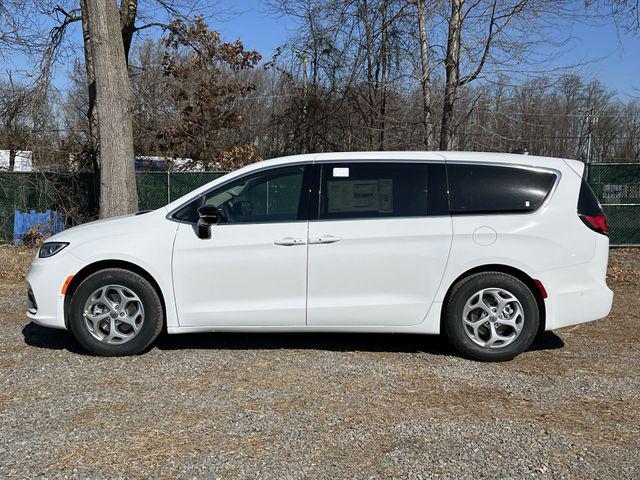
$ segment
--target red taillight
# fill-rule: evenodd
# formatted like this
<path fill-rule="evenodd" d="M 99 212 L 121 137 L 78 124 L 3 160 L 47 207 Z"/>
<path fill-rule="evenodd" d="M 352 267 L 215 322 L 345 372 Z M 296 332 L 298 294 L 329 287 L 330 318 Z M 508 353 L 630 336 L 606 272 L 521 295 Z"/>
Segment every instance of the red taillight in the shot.
<path fill-rule="evenodd" d="M 603 213 L 598 215 L 579 215 L 584 224 L 592 230 L 605 235 L 608 235 L 609 229 L 607 222 L 607 217 Z"/>

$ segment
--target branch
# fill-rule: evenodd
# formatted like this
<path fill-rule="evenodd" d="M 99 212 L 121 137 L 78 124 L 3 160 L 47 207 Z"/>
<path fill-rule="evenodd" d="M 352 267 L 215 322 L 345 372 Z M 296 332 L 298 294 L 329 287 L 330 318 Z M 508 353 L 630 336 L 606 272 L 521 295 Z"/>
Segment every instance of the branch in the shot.
<path fill-rule="evenodd" d="M 496 16 L 497 0 L 493 1 L 487 37 L 484 47 L 483 53 L 479 63 L 473 72 L 461 79 L 458 86 L 463 86 L 478 78 L 484 67 L 489 56 L 490 50 L 494 39 L 508 24 L 514 17 L 522 11 L 528 2 L 528 0 L 523 0 L 514 6 L 511 11 L 500 16 Z M 499 25 L 496 29 L 497 22 L 502 19 L 506 19 Z"/>
<path fill-rule="evenodd" d="M 168 30 L 174 32 L 174 33 L 178 33 L 178 29 L 174 28 L 172 25 L 161 22 L 152 22 L 147 24 L 146 24 L 139 27 L 135 27 L 134 31 L 140 31 L 149 28 L 155 28 L 153 27 L 161 28 L 164 30 Z"/>

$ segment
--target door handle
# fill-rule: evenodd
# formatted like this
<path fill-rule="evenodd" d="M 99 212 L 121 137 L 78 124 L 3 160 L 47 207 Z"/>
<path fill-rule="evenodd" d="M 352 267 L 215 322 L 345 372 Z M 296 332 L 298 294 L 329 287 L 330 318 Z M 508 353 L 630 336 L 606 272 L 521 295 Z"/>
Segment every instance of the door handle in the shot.
<path fill-rule="evenodd" d="M 306 243 L 304 239 L 301 238 L 285 237 L 284 238 L 274 241 L 274 245 L 279 246 L 288 246 L 303 245 Z"/>
<path fill-rule="evenodd" d="M 338 242 L 342 240 L 342 238 L 337 236 L 331 235 L 324 235 L 312 238 L 309 240 L 309 244 L 329 244 Z"/>

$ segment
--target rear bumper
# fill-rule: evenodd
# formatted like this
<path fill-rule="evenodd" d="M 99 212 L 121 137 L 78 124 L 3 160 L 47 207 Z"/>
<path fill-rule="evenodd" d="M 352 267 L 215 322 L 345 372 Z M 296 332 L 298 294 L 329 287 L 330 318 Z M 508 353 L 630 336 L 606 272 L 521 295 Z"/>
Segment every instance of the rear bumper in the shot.
<path fill-rule="evenodd" d="M 587 288 L 571 292 L 565 292 L 549 296 L 545 303 L 546 309 L 546 330 L 552 330 L 564 327 L 588 322 L 604 318 L 610 313 L 613 299 L 613 293 L 606 285 Z"/>
<path fill-rule="evenodd" d="M 603 237 L 596 249 L 595 255 L 590 262 L 573 266 L 536 273 L 534 277 L 542 281 L 548 293 L 548 297 L 545 301 L 546 315 L 546 331 L 592 321 L 604 318 L 610 313 L 613 299 L 613 293 L 606 284 L 606 275 L 608 260 L 608 239 Z"/>

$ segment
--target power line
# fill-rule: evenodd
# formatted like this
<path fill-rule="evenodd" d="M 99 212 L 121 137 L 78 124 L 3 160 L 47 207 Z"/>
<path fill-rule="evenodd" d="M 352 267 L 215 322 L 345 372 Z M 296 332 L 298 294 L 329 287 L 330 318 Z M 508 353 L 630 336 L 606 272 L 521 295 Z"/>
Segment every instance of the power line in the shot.
<path fill-rule="evenodd" d="M 484 112 L 495 115 L 502 115 L 506 116 L 508 115 L 531 116 L 541 116 L 564 117 L 568 117 L 583 118 L 584 114 L 582 113 L 568 114 L 552 112 L 525 112 L 511 111 L 505 112 L 486 109 L 476 109 L 476 111 Z M 636 119 L 640 119 L 640 115 L 605 115 L 599 114 L 598 117 L 601 118 L 615 118 Z M 458 111 L 455 113 L 468 113 L 464 112 Z"/>

